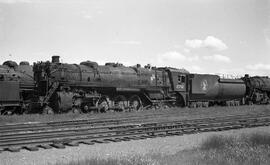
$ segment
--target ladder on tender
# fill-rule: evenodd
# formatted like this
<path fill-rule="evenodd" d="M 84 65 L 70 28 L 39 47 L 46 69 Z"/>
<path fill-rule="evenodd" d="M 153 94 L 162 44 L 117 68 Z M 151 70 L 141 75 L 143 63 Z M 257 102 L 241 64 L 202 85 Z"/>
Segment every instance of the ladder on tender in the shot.
<path fill-rule="evenodd" d="M 47 94 L 44 98 L 42 102 L 43 103 L 44 103 L 48 102 L 51 97 L 58 87 L 59 86 L 59 82 L 53 82 L 53 83 Z"/>

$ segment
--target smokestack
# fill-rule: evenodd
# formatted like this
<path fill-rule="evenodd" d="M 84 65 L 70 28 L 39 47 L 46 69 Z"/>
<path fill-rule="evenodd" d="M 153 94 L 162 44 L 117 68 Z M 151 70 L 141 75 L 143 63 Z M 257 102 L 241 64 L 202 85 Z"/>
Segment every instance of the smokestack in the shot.
<path fill-rule="evenodd" d="M 60 59 L 59 61 L 60 56 L 52 56 L 52 63 L 60 63 Z"/>

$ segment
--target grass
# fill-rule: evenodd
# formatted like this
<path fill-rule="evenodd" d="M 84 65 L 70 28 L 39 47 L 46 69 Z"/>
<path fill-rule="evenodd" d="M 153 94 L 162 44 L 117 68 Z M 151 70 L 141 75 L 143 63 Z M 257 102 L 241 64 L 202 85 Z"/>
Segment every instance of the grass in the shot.
<path fill-rule="evenodd" d="M 232 144 L 234 140 L 233 137 L 226 137 L 219 135 L 214 135 L 210 137 L 203 142 L 200 147 L 201 150 L 219 149 L 223 149 L 226 145 L 232 145 L 231 142 Z"/>
<path fill-rule="evenodd" d="M 226 165 L 238 165 L 242 164 L 249 165 L 266 164 L 270 164 L 270 133 L 254 133 L 247 135 L 243 135 L 239 137 L 215 136 L 208 139 L 202 144 L 198 151 L 196 162 L 195 164 L 200 163 L 198 164 L 213 165 L 217 164 Z"/>
<path fill-rule="evenodd" d="M 81 161 L 72 161 L 64 165 L 151 165 L 155 164 L 154 160 L 149 157 L 145 156 L 144 157 L 140 156 L 134 156 L 132 157 L 126 157 L 119 159 L 115 158 L 101 159 L 96 158 L 83 160 Z M 58 163 L 54 165 L 63 165 L 63 163 Z"/>
<path fill-rule="evenodd" d="M 245 134 L 236 137 L 234 136 L 223 136 L 215 135 L 210 137 L 204 141 L 201 145 L 196 148 L 189 150 L 180 151 L 174 154 L 170 155 L 163 155 L 160 153 L 154 153 L 145 155 L 128 157 L 101 159 L 93 158 L 80 161 L 73 161 L 66 164 L 62 163 L 58 163 L 57 165 L 183 165 L 243 165 L 241 164 L 248 165 L 266 165 L 270 164 L 270 134 L 263 132 L 255 132 L 257 133 Z"/>

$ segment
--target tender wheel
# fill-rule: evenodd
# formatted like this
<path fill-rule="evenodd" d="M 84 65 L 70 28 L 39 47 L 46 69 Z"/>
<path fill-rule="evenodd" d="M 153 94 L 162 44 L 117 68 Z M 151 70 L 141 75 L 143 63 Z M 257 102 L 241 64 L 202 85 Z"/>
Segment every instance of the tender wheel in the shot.
<path fill-rule="evenodd" d="M 189 106 L 191 108 L 197 108 L 197 103 L 195 102 L 191 102 Z"/>
<path fill-rule="evenodd" d="M 54 114 L 54 112 L 52 108 L 46 105 L 43 109 L 42 113 L 45 114 Z"/>
<path fill-rule="evenodd" d="M 207 102 L 203 102 L 203 107 L 209 107 L 209 103 Z"/>
<path fill-rule="evenodd" d="M 136 96 L 133 96 L 129 99 L 131 110 L 138 110 L 142 109 L 142 103 L 140 97 L 135 95 Z"/>

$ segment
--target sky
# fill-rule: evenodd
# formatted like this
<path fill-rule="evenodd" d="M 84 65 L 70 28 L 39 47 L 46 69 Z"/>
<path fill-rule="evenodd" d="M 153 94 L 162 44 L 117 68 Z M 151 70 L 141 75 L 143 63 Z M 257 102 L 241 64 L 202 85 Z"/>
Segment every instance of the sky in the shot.
<path fill-rule="evenodd" d="M 0 0 L 0 64 L 7 60 L 35 62 L 50 60 L 52 55 L 59 55 L 63 63 L 79 63 L 86 60 L 95 61 L 102 65 L 106 62 L 118 62 L 128 66 L 139 64 L 143 66 L 147 64 L 158 67 L 167 66 L 178 68 L 184 68 L 191 72 L 196 73 L 226 74 L 240 76 L 244 74 L 270 76 L 270 0 Z"/>

